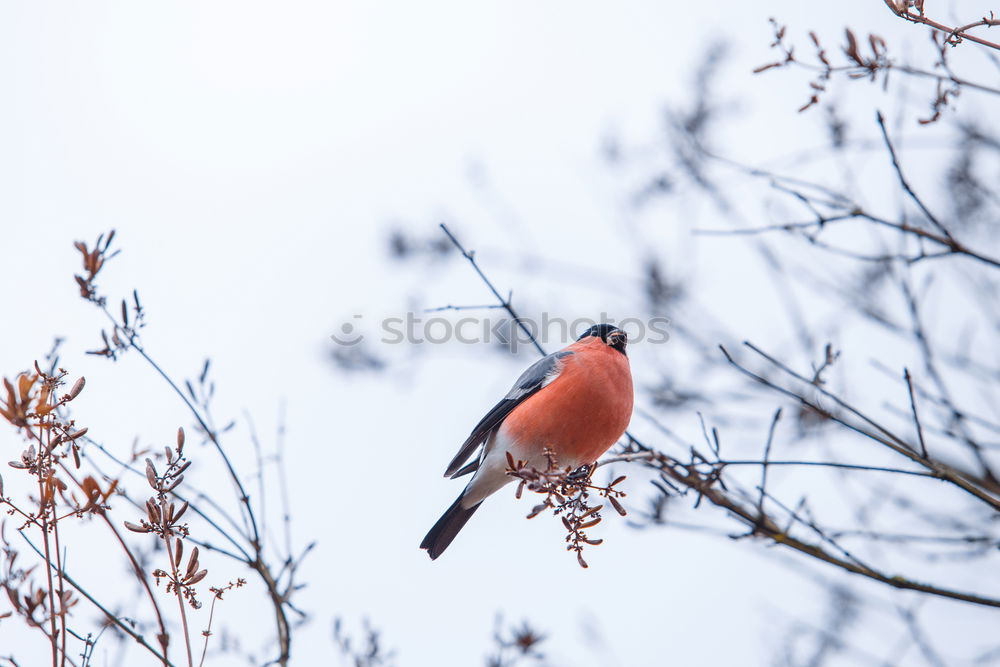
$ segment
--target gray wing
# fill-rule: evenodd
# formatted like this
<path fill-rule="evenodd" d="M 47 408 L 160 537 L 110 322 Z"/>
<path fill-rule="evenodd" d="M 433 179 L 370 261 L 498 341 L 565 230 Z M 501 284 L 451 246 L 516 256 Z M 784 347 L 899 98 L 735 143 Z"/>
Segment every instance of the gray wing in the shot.
<path fill-rule="evenodd" d="M 454 478 L 472 472 L 478 468 L 479 458 L 474 460 L 463 468 L 462 466 L 473 453 L 519 404 L 557 377 L 562 367 L 562 359 L 574 353 L 570 351 L 560 351 L 542 358 L 527 369 L 517 380 L 507 395 L 488 412 L 473 430 L 447 468 L 444 476 Z"/>

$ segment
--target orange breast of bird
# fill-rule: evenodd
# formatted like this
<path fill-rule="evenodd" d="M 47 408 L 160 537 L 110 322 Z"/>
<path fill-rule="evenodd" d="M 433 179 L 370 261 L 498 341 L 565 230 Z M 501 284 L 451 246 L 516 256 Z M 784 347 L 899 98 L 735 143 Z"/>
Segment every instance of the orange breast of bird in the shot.
<path fill-rule="evenodd" d="M 501 434 L 512 443 L 511 455 L 538 465 L 541 452 L 547 447 L 555 452 L 560 467 L 576 467 L 596 461 L 622 436 L 630 421 L 633 405 L 633 389 L 628 358 L 595 337 L 568 347 L 574 354 L 566 357 L 563 368 L 558 377 L 525 401 L 508 416 L 501 428 Z"/>

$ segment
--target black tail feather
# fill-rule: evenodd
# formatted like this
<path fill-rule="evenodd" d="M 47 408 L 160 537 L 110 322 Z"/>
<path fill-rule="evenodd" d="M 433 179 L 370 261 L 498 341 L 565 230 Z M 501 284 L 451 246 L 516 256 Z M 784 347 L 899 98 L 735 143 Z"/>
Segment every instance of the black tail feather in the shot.
<path fill-rule="evenodd" d="M 431 560 L 435 559 L 443 553 L 481 504 L 481 502 L 469 508 L 462 508 L 461 503 L 461 495 L 440 518 L 427 534 L 420 545 L 421 549 L 427 550 Z"/>

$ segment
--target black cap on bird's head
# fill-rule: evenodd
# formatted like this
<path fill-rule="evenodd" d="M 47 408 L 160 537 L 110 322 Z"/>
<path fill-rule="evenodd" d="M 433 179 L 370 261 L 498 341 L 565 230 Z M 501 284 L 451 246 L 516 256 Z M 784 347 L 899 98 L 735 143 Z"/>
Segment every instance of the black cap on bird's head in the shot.
<path fill-rule="evenodd" d="M 604 343 L 625 355 L 625 349 L 627 342 L 627 336 L 625 332 L 614 325 L 603 323 L 592 326 L 586 330 L 577 340 L 582 340 L 588 337 L 599 337 Z"/>

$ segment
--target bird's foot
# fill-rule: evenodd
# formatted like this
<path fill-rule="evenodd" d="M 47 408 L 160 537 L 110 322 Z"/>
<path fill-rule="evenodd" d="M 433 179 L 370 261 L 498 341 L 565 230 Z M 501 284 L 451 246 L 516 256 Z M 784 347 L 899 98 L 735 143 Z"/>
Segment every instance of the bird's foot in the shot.
<path fill-rule="evenodd" d="M 567 475 L 566 480 L 568 482 L 580 482 L 589 479 L 594 466 L 591 464 L 585 464 L 575 470 Z"/>

